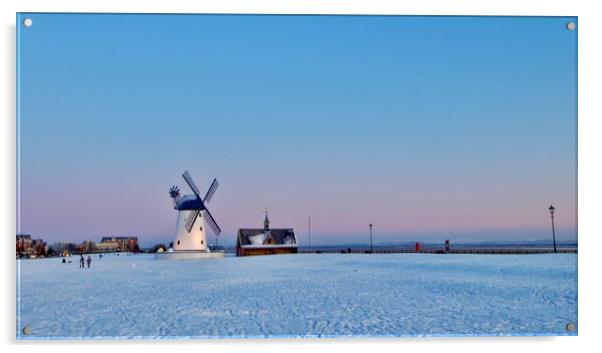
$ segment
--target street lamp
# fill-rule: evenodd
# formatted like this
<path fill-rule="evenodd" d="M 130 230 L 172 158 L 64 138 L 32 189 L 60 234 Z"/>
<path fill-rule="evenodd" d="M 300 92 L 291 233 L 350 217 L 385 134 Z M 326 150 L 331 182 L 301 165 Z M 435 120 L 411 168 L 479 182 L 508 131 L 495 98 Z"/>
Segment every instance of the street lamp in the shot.
<path fill-rule="evenodd" d="M 553 236 L 553 240 L 554 252 L 557 253 L 557 251 L 555 239 L 554 219 L 554 214 L 555 208 L 552 206 L 554 205 L 550 205 L 549 209 L 551 216 L 552 228 Z"/>
<path fill-rule="evenodd" d="M 309 248 L 310 253 L 311 251 L 311 217 L 308 217 L 308 234 Z"/>
<path fill-rule="evenodd" d="M 372 223 L 369 224 L 370 234 L 370 253 L 374 252 L 373 251 L 372 238 L 372 227 L 373 227 Z"/>

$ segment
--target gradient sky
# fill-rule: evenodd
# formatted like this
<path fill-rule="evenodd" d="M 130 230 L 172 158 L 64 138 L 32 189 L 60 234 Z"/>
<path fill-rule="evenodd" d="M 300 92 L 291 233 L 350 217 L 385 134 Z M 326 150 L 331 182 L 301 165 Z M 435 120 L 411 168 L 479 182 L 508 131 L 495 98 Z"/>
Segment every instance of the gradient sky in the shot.
<path fill-rule="evenodd" d="M 577 30 L 567 31 L 565 24 L 577 18 L 489 17 L 161 15 L 22 14 L 17 19 L 32 18 L 33 27 L 18 26 L 20 195 L 18 230 L 49 241 L 96 239 L 109 235 L 137 235 L 143 244 L 171 241 L 177 218 L 167 191 L 172 184 L 189 193 L 181 175 L 187 168 L 203 193 L 215 176 L 221 184 L 209 207 L 223 230 L 220 243 L 232 244 L 238 227 L 260 227 L 265 206 L 269 207 L 272 226 L 294 227 L 302 244 L 307 242 L 307 216 L 312 218 L 312 243 L 325 244 L 367 241 L 368 223 L 374 223 L 374 242 L 551 239 L 549 204 L 555 204 L 558 239 L 576 240 L 576 63 Z"/>

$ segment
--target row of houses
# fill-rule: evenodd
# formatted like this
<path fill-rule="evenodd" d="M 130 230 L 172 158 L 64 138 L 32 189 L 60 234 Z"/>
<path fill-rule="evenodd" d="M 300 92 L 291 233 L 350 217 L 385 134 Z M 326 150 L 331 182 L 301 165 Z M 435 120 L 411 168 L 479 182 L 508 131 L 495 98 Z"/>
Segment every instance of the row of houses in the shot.
<path fill-rule="evenodd" d="M 41 239 L 32 239 L 31 235 L 25 234 L 18 234 L 16 237 L 16 256 L 32 258 L 54 255 L 59 255 L 66 256 L 75 253 L 110 252 L 139 252 L 138 237 L 105 237 L 101 238 L 100 242 L 95 242 L 91 240 L 86 240 L 81 243 L 65 242 L 58 242 L 49 246 Z"/>
<path fill-rule="evenodd" d="M 43 239 L 34 239 L 28 234 L 16 234 L 16 257 L 27 257 L 32 258 L 44 256 L 48 254 L 49 249 L 46 243 Z"/>
<path fill-rule="evenodd" d="M 139 252 L 138 237 L 102 237 L 99 243 L 91 240 L 86 240 L 79 244 L 60 242 L 52 245 L 53 250 L 60 254 L 82 253 L 107 252 Z"/>

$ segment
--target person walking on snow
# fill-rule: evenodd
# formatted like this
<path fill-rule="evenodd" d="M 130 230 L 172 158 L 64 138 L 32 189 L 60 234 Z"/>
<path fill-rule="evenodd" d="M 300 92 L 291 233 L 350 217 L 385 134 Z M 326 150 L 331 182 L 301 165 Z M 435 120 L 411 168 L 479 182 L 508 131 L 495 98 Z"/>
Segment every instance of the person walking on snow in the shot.
<path fill-rule="evenodd" d="M 87 260 L 87 264 L 89 269 L 90 268 L 91 262 L 92 260 L 90 255 L 88 255 Z"/>
<path fill-rule="evenodd" d="M 84 254 L 80 254 L 80 268 L 84 269 L 82 268 L 86 267 L 84 265 L 84 260 L 85 262 L 83 255 Z"/>

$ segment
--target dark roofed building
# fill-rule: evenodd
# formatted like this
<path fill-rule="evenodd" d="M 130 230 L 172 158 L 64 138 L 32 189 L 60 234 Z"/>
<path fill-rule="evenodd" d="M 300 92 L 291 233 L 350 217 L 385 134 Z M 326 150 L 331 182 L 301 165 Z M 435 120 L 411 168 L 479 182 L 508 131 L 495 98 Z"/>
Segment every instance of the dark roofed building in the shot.
<path fill-rule="evenodd" d="M 236 252 L 238 256 L 268 255 L 275 254 L 280 254 L 297 253 L 298 246 L 293 228 L 270 229 L 269 224 L 269 220 L 266 210 L 266 215 L 263 228 L 253 228 L 239 229 L 237 235 Z"/>
<path fill-rule="evenodd" d="M 138 243 L 138 237 L 123 237 L 102 237 L 101 242 L 96 244 L 97 249 L 101 251 L 105 251 L 109 252 L 114 251 L 121 251 L 138 252 L 139 248 Z"/>

